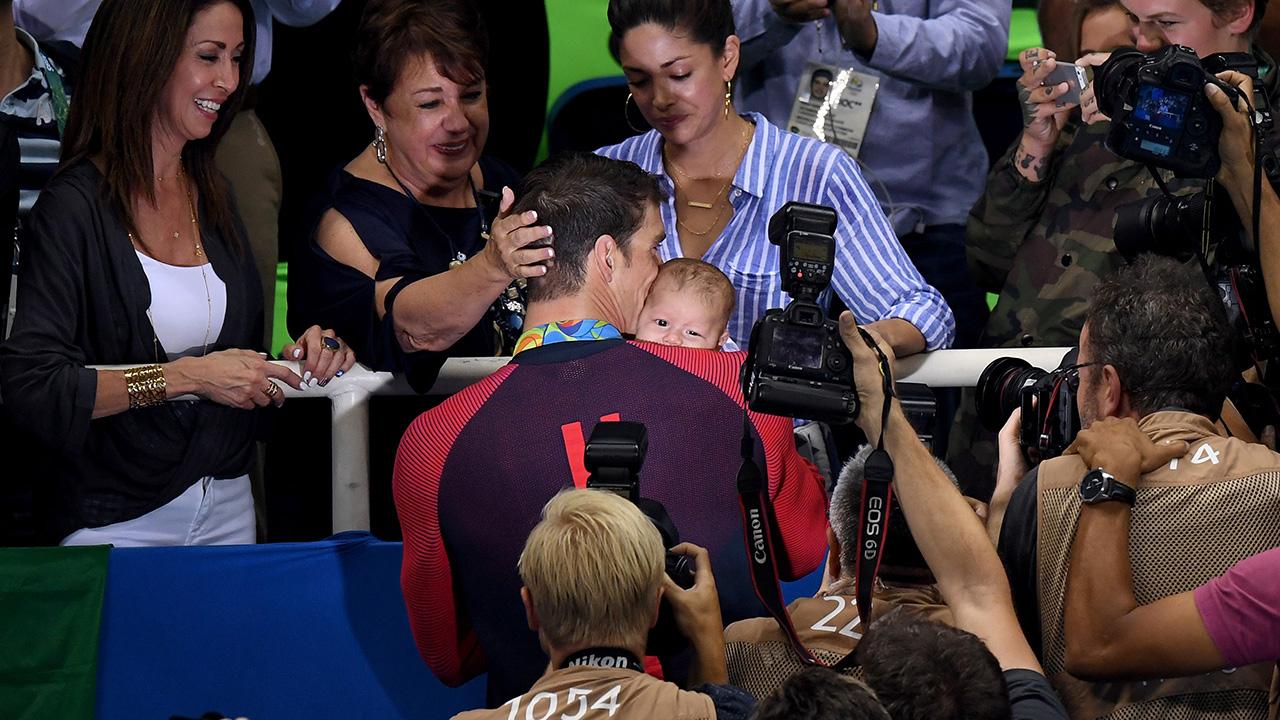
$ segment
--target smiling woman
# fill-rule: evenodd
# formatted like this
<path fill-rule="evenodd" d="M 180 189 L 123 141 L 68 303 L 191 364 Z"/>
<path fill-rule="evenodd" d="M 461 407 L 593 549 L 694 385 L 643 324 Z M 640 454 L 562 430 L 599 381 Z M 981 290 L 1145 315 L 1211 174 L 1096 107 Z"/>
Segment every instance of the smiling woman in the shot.
<path fill-rule="evenodd" d="M 375 369 L 404 372 L 415 389 L 428 389 L 446 356 L 490 356 L 511 348 L 519 334 L 524 279 L 542 274 L 551 249 L 525 247 L 551 234 L 529 217 L 506 217 L 517 174 L 502 162 L 482 155 L 489 129 L 486 77 L 487 34 L 477 10 L 469 0 L 370 0 L 358 29 L 354 61 L 361 98 L 374 127 L 373 143 L 334 175 L 304 251 L 291 262 L 290 326 L 321 322 L 332 325 L 351 339 L 361 360 Z"/>
<path fill-rule="evenodd" d="M 258 353 L 262 335 L 262 295 L 256 269 L 226 183 L 214 166 L 214 154 L 247 85 L 253 54 L 253 15 L 247 0 L 104 0 L 85 41 L 82 85 L 72 106 L 63 143 L 64 162 L 32 211 L 13 333 L 0 351 L 5 407 L 44 441 L 59 501 L 54 529 L 64 544 L 178 544 L 254 542 L 254 516 L 247 472 L 253 457 L 260 408 L 283 402 L 279 382 L 301 389 L 304 380 Z M 304 362 L 306 372 L 325 382 L 352 365 L 355 357 L 343 344 L 327 352 L 333 333 L 312 326 L 285 353 Z M 127 371 L 95 370 L 92 365 L 138 365 Z"/>

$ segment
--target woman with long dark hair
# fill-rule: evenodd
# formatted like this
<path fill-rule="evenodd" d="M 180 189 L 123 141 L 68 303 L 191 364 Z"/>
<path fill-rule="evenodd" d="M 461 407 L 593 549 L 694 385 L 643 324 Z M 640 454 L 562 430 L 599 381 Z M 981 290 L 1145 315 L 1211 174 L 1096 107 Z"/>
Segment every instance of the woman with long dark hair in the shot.
<path fill-rule="evenodd" d="M 738 299 L 728 327 L 731 337 L 744 348 L 756 320 L 788 299 L 782 290 L 778 247 L 768 240 L 768 219 L 789 200 L 828 206 L 836 211 L 836 255 L 830 286 L 860 322 L 881 335 L 899 357 L 951 345 L 954 335 L 954 315 L 938 291 L 926 283 L 906 254 L 854 161 L 836 147 L 774 127 L 761 114 L 736 112 L 731 89 L 738 69 L 740 45 L 729 0 L 609 0 L 610 48 L 621 64 L 630 89 L 626 110 L 633 104 L 654 129 L 596 152 L 617 159 L 628 160 L 657 175 L 671 196 L 661 209 L 667 239 L 659 248 L 663 259 L 697 257 L 722 269 L 734 285 Z M 831 293 L 823 293 L 820 300 L 826 305 Z"/>
<path fill-rule="evenodd" d="M 262 407 L 283 402 L 282 382 L 298 389 L 329 380 L 352 366 L 355 355 L 330 332 L 312 326 L 285 355 L 304 362 L 304 376 L 270 363 L 260 351 L 263 298 L 251 252 L 227 185 L 214 166 L 214 153 L 248 85 L 253 53 L 253 16 L 248 0 L 105 0 L 97 13 L 84 47 L 83 89 L 72 107 L 63 146 L 64 163 L 33 210 L 24 258 L 14 331 L 0 353 L 4 405 L 49 446 L 48 466 L 56 487 L 55 529 L 64 544 L 178 544 L 254 542 L 254 521 L 248 476 Z M 97 370 L 92 365 L 135 365 L 129 370 Z"/>

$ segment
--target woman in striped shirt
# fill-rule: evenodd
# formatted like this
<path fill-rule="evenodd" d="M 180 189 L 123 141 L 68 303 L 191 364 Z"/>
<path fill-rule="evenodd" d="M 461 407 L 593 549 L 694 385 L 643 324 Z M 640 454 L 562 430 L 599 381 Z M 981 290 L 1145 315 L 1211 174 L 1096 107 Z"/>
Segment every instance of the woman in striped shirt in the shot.
<path fill-rule="evenodd" d="M 634 102 L 654 130 L 596 152 L 633 163 L 658 176 L 670 196 L 661 208 L 667 237 L 660 249 L 663 258 L 698 257 L 726 272 L 739 296 L 728 330 L 734 341 L 745 347 L 754 322 L 770 308 L 783 306 L 789 299 L 781 290 L 778 250 L 767 238 L 768 218 L 787 202 L 795 200 L 833 207 L 838 214 L 836 264 L 831 287 L 859 320 L 881 334 L 899 357 L 951 345 L 955 319 L 941 294 L 924 281 L 905 253 L 854 161 L 837 147 L 779 130 L 758 113 L 739 115 L 733 107 L 731 86 L 740 59 L 730 0 L 610 0 L 611 49 L 622 64 Z M 829 290 L 820 300 L 829 304 Z"/>

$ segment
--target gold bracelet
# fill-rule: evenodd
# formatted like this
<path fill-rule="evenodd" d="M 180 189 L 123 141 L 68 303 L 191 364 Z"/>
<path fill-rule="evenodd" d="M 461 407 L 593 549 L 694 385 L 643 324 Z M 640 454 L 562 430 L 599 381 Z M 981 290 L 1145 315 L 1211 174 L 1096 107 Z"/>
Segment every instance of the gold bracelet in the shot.
<path fill-rule="evenodd" d="M 132 409 L 160 404 L 166 400 L 166 382 L 163 370 L 159 364 L 153 364 L 138 367 L 125 371 L 124 377 L 129 398 L 129 407 Z"/>

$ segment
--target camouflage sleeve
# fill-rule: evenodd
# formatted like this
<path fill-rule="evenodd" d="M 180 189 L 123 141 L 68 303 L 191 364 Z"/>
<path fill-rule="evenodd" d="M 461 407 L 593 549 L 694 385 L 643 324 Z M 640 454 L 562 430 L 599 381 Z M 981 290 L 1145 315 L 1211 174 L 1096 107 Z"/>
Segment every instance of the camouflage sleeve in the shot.
<path fill-rule="evenodd" d="M 983 290 L 997 293 L 1001 292 L 1017 251 L 1040 219 L 1058 168 L 1056 159 L 1061 152 L 1055 152 L 1045 178 L 1039 182 L 1032 182 L 1023 177 L 1014 166 L 1013 159 L 1019 143 L 1016 139 L 1002 158 L 996 162 L 989 173 L 984 192 L 970 213 L 967 224 L 967 258 L 972 276 Z"/>

